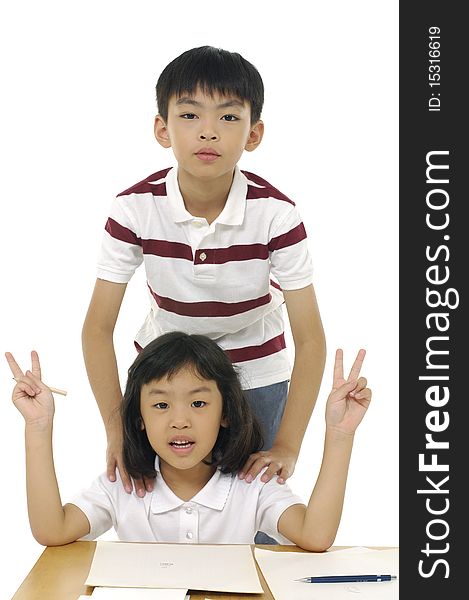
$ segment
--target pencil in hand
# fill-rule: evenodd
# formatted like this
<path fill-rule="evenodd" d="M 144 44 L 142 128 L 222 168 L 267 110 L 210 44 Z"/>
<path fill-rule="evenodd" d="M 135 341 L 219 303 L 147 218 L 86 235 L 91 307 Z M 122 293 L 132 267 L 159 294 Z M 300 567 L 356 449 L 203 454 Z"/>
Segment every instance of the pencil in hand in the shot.
<path fill-rule="evenodd" d="M 51 392 L 65 396 L 67 395 L 67 391 L 53 387 L 49 386 L 47 386 Z M 18 379 L 14 377 L 12 378 L 16 381 L 18 381 Z"/>

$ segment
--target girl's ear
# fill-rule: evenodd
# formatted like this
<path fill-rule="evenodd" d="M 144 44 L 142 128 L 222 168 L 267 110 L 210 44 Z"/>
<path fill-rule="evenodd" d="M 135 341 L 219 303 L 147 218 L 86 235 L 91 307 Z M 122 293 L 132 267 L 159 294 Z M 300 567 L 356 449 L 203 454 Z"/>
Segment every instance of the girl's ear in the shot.
<path fill-rule="evenodd" d="M 164 148 L 170 148 L 171 144 L 168 131 L 167 126 L 161 115 L 158 114 L 155 118 L 154 127 L 154 131 L 155 137 L 159 144 Z"/>
<path fill-rule="evenodd" d="M 140 430 L 143 431 L 145 430 L 145 425 L 143 420 L 140 416 L 139 421 Z"/>
<path fill-rule="evenodd" d="M 228 428 L 229 426 L 229 422 L 227 418 L 226 417 L 222 417 L 220 424 L 220 426 L 224 428 Z"/>

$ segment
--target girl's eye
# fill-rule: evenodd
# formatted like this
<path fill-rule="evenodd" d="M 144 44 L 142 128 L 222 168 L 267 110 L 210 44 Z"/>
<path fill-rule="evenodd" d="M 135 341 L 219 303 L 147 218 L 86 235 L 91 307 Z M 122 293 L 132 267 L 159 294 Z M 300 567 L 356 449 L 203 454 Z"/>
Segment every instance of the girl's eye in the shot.
<path fill-rule="evenodd" d="M 222 116 L 222 120 L 224 120 L 230 122 L 236 121 L 239 120 L 237 116 L 230 114 Z"/>
<path fill-rule="evenodd" d="M 193 113 L 184 113 L 186 114 L 182 114 L 181 116 L 183 119 L 192 120 L 198 117 Z"/>
<path fill-rule="evenodd" d="M 153 406 L 158 409 L 163 410 L 168 408 L 168 404 L 165 402 L 160 402 L 153 405 Z"/>
<path fill-rule="evenodd" d="M 196 408 L 201 408 L 205 406 L 206 404 L 206 402 L 198 400 L 199 401 L 196 401 L 192 402 L 192 406 Z"/>

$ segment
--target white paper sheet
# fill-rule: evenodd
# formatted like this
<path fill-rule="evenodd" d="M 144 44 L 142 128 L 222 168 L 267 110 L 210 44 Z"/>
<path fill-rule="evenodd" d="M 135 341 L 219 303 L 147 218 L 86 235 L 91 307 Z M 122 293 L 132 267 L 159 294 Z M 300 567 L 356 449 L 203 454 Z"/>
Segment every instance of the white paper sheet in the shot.
<path fill-rule="evenodd" d="M 343 600 L 348 597 L 352 600 L 358 597 L 362 600 L 397 600 L 399 596 L 399 581 L 355 583 L 310 583 L 296 582 L 295 579 L 313 576 L 347 574 L 383 574 L 398 575 L 399 559 L 399 549 L 375 550 L 355 547 L 349 549 L 318 553 L 278 552 L 255 548 L 255 557 L 275 600 Z"/>
<path fill-rule="evenodd" d="M 98 540 L 95 552 L 86 584 L 92 586 L 187 589 L 247 593 L 263 593 L 252 553 L 249 545 L 162 544 L 158 543 L 137 543 L 115 542 Z"/>
<path fill-rule="evenodd" d="M 92 600 L 185 600 L 187 591 L 186 589 L 163 589 L 141 588 L 122 588 L 96 587 L 92 593 Z"/>
<path fill-rule="evenodd" d="M 105 600 L 190 600 L 190 596 L 186 594 L 186 590 L 164 589 L 134 588 L 103 588 L 99 587 L 94 589 L 91 596 L 80 595 L 77 600 Z"/>

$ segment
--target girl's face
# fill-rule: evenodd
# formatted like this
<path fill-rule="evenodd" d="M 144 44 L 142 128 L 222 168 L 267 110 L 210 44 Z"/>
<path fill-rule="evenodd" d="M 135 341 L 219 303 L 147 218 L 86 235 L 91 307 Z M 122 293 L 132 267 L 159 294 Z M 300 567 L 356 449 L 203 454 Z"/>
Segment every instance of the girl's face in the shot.
<path fill-rule="evenodd" d="M 202 379 L 191 368 L 183 368 L 169 379 L 165 378 L 151 381 L 141 387 L 140 402 L 143 425 L 151 445 L 159 456 L 161 467 L 167 465 L 177 469 L 188 470 L 200 465 L 202 460 L 209 458 L 219 432 L 220 426 L 224 426 L 222 415 L 223 401 L 215 381 Z"/>

